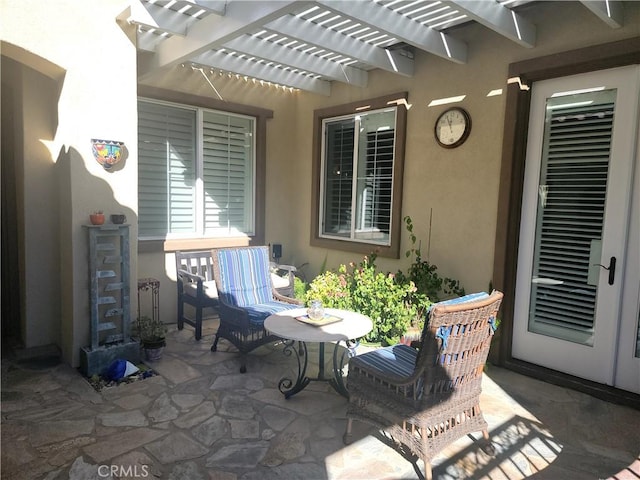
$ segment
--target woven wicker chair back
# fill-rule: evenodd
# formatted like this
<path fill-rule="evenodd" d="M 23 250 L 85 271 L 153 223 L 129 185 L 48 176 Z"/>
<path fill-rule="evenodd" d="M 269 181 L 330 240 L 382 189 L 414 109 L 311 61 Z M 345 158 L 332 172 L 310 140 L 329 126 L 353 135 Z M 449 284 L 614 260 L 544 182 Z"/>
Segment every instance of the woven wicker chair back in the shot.
<path fill-rule="evenodd" d="M 466 398 L 480 393 L 483 367 L 486 362 L 495 324 L 495 320 L 502 298 L 502 293 L 496 291 L 491 295 L 473 302 L 455 305 L 435 305 L 431 311 L 422 333 L 421 349 L 416 360 L 416 373 L 423 377 L 421 402 L 423 406 L 437 404 L 445 400 L 453 401 L 457 397 Z"/>

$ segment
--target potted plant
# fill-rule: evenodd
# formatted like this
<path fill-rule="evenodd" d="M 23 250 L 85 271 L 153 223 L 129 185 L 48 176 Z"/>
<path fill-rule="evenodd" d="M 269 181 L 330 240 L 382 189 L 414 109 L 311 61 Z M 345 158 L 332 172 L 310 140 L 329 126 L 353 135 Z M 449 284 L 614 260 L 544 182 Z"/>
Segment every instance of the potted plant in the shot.
<path fill-rule="evenodd" d="M 102 210 L 97 210 L 90 214 L 90 220 L 92 225 L 100 225 L 104 224 L 105 218 L 104 214 Z"/>
<path fill-rule="evenodd" d="M 137 319 L 137 329 L 141 345 L 145 353 L 147 360 L 153 361 L 161 358 L 164 348 L 166 345 L 166 337 L 167 327 L 157 319 L 152 318 L 148 316 L 142 316 Z"/>

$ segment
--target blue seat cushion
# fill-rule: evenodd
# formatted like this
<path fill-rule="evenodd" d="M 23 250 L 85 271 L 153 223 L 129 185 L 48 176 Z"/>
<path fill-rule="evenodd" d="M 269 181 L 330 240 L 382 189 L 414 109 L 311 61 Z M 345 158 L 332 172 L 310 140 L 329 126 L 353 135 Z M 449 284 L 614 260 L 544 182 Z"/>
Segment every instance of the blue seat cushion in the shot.
<path fill-rule="evenodd" d="M 402 344 L 381 348 L 357 356 L 357 361 L 365 366 L 366 369 L 372 373 L 378 372 L 403 378 L 407 377 L 413 373 L 417 356 L 417 351 L 409 346 Z"/>
<path fill-rule="evenodd" d="M 271 301 L 257 304 L 244 306 L 243 309 L 247 312 L 251 323 L 258 326 L 262 326 L 267 317 L 275 313 L 285 310 L 299 308 L 299 305 L 285 303 L 274 300 Z"/>
<path fill-rule="evenodd" d="M 260 247 L 255 248 L 221 249 L 217 251 L 220 270 L 220 283 L 219 294 L 225 303 L 243 308 L 272 302 L 273 297 L 270 272 L 269 268 L 268 249 Z"/>
<path fill-rule="evenodd" d="M 468 294 L 464 296 L 454 298 L 436 303 L 431 305 L 430 309 L 438 306 L 455 305 L 468 302 L 471 302 L 484 299 L 490 296 L 485 292 L 479 292 L 477 293 Z"/>

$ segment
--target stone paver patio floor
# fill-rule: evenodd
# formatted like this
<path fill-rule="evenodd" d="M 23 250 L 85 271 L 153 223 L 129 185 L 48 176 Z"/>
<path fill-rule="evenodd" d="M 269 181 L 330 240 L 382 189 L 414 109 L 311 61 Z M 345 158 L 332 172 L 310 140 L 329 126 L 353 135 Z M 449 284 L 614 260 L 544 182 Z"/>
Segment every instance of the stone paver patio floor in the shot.
<path fill-rule="evenodd" d="M 323 382 L 313 382 L 304 391 L 286 401 L 278 389 L 278 380 L 293 367 L 293 359 L 283 356 L 281 344 L 263 347 L 249 356 L 247 374 L 240 374 L 238 356 L 229 345 L 214 354 L 209 350 L 216 326 L 215 320 L 207 320 L 202 341 L 195 342 L 192 329 L 170 332 L 164 357 L 150 366 L 159 374 L 142 381 L 95 391 L 79 372 L 63 364 L 37 368 L 7 359 L 2 360 L 2 479 L 56 479 L 153 478 L 195 480 L 263 480 L 422 479 L 422 462 L 405 456 L 380 433 L 354 421 L 354 443 L 346 447 L 341 441 L 345 425 L 346 401 Z M 497 453 L 491 458 L 467 437 L 448 447 L 434 462 L 434 479 L 595 479 L 627 474 L 640 479 L 640 411 L 608 403 L 578 392 L 540 382 L 490 365 L 483 381 L 482 406 Z M 310 350 L 310 361 L 318 357 Z"/>

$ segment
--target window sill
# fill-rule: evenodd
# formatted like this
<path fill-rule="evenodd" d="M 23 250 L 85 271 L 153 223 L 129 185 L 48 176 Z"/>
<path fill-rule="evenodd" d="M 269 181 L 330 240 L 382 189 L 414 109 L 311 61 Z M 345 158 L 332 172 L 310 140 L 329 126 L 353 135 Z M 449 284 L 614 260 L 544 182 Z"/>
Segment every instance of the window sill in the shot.
<path fill-rule="evenodd" d="M 309 240 L 312 246 L 335 250 L 339 250 L 367 255 L 375 253 L 380 257 L 399 259 L 399 246 L 386 246 L 369 243 L 362 243 L 355 241 L 348 241 L 342 240 L 313 237 Z"/>
<path fill-rule="evenodd" d="M 204 250 L 217 248 L 243 246 L 247 246 L 251 244 L 253 239 L 250 237 L 226 237 L 224 238 L 201 238 L 179 239 L 151 240 L 146 240 L 142 239 L 138 240 L 138 253 L 174 252 L 180 250 Z"/>

